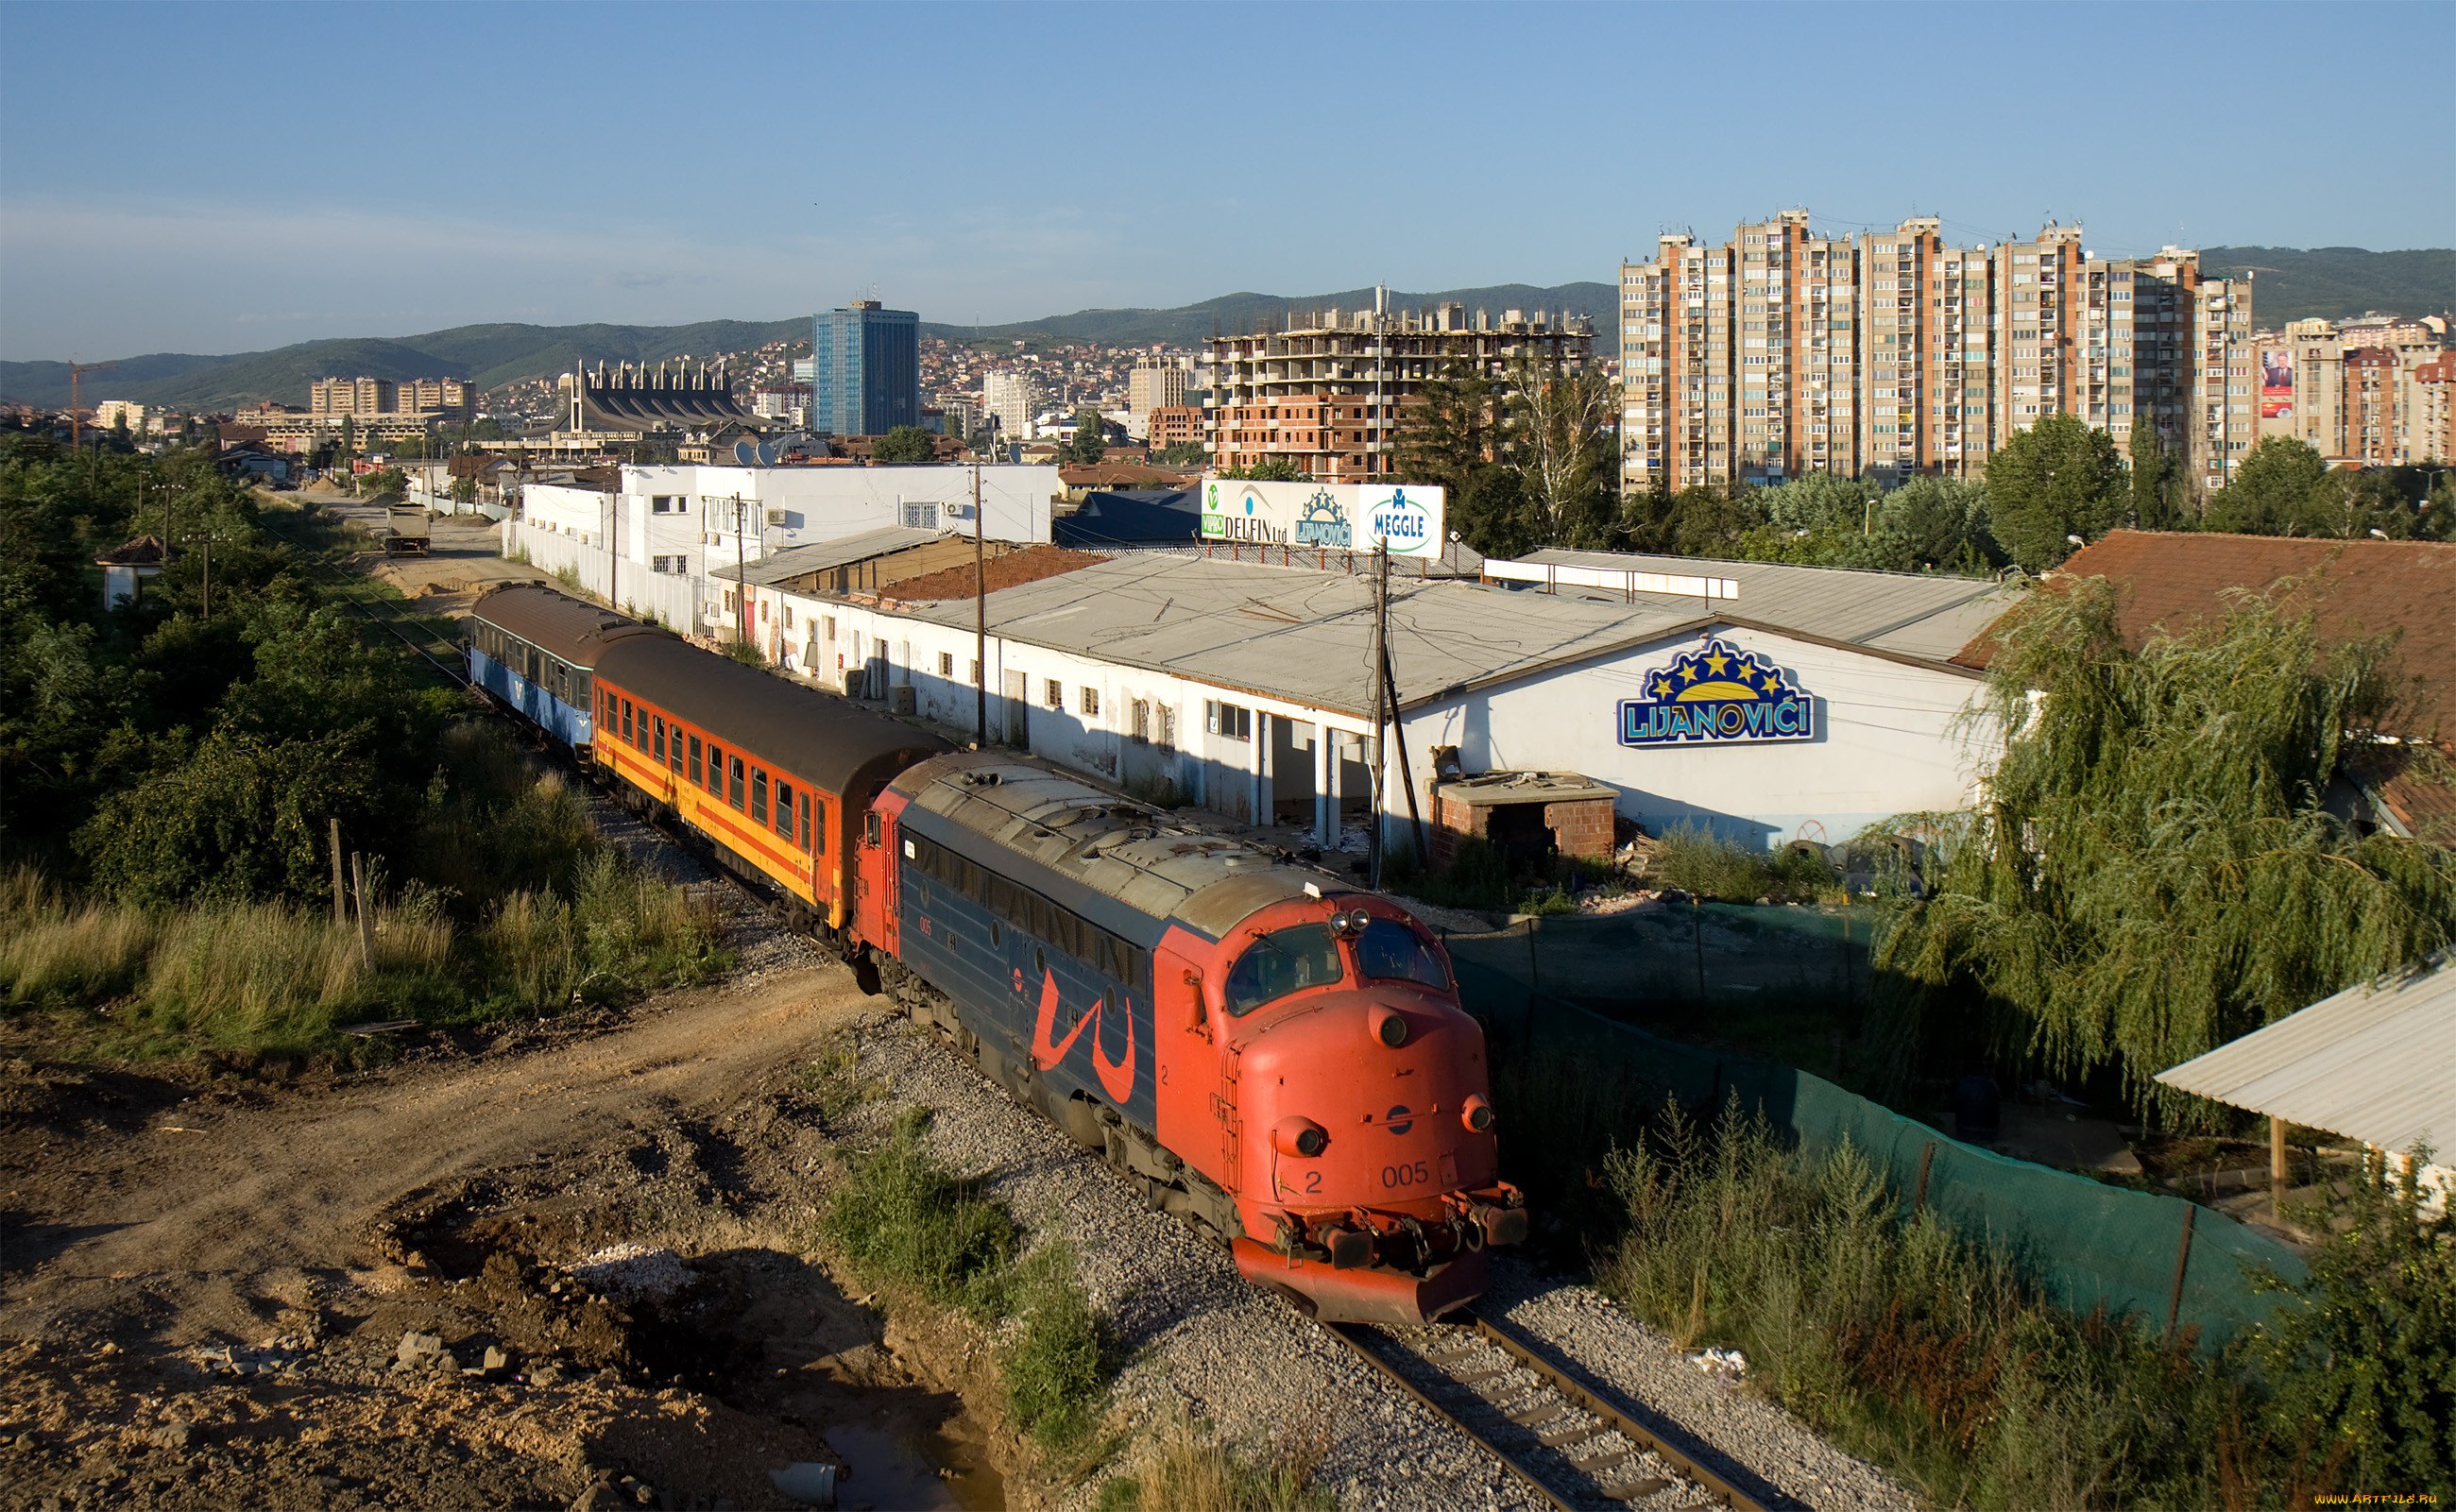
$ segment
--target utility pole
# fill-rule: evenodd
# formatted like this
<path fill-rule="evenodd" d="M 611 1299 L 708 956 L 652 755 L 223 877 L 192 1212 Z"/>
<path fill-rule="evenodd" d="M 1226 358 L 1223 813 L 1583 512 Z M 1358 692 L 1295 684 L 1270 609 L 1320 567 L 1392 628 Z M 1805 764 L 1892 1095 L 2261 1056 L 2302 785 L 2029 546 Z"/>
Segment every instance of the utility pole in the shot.
<path fill-rule="evenodd" d="M 974 454 L 972 472 L 972 501 L 975 582 L 975 609 L 976 649 L 973 666 L 976 699 L 976 743 L 984 750 L 988 745 L 986 684 L 986 601 L 981 464 L 977 449 Z"/>
<path fill-rule="evenodd" d="M 1382 669 L 1386 648 L 1387 542 L 1376 541 L 1377 564 L 1373 587 L 1370 666 L 1373 740 L 1369 768 L 1372 799 L 1368 840 L 1368 886 L 1378 890 L 1382 885 L 1384 859 L 1382 839 L 1385 749 L 1384 746 L 1385 707 Z"/>

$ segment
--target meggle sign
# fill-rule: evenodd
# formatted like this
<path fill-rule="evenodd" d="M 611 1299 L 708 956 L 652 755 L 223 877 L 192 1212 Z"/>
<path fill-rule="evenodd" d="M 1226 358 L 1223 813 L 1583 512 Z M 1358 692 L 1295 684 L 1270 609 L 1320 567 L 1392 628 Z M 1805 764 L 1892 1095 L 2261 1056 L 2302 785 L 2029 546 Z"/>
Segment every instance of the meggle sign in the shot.
<path fill-rule="evenodd" d="M 1736 648 L 1717 638 L 1675 657 L 1668 664 L 1643 673 L 1645 696 L 1619 703 L 1620 743 L 1631 746 L 1750 743 L 1813 739 L 1813 701 L 1784 671 L 1753 652 Z"/>
<path fill-rule="evenodd" d="M 1202 485 L 1199 534 L 1204 541 L 1224 543 L 1254 542 L 1312 549 L 1366 550 L 1383 543 L 1393 555 L 1433 557 L 1441 554 L 1444 541 L 1443 491 L 1438 486 L 1246 481 L 1206 477 Z"/>

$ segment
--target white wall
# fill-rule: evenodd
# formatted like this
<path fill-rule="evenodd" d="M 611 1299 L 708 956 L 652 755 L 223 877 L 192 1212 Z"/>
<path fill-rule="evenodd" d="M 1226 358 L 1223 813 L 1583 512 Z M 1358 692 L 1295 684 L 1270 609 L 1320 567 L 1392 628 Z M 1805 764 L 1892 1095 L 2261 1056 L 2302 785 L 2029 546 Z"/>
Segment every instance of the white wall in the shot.
<path fill-rule="evenodd" d="M 1696 641 L 1692 633 L 1409 712 L 1404 736 L 1420 790 L 1427 778 L 1434 745 L 1457 746 L 1466 770 L 1537 768 L 1577 771 L 1621 789 L 1616 810 L 1656 833 L 1686 821 L 1738 840 L 1773 846 L 1799 837 L 1841 844 L 1869 825 L 1900 813 L 1965 808 L 1995 752 L 1968 749 L 1956 723 L 1981 687 L 1975 678 L 1769 632 L 1725 625 L 1714 632 L 1730 644 L 1761 653 L 1784 668 L 1815 702 L 1815 737 L 1808 741 L 1630 747 L 1619 744 L 1618 703 L 1641 695 L 1641 677 Z"/>
<path fill-rule="evenodd" d="M 571 568 L 584 591 L 640 618 L 655 620 L 682 633 L 705 633 L 696 581 L 688 575 L 651 572 L 645 564 L 626 561 L 618 567 L 600 541 L 603 533 L 553 528 L 554 522 L 515 516 L 503 521 L 504 554 L 525 553 L 530 563 L 550 574 Z"/>
<path fill-rule="evenodd" d="M 988 640 L 990 739 L 1004 743 L 1013 728 L 1017 704 L 1007 692 L 1021 678 L 1024 743 L 1036 755 L 1158 799 L 1164 783 L 1176 798 L 1239 819 L 1253 813 L 1259 786 L 1271 778 L 1272 724 L 1288 721 L 1304 748 L 1280 754 L 1311 769 L 1288 773 L 1280 785 L 1320 793 L 1314 732 L 1325 725 L 1347 752 L 1342 798 L 1362 798 L 1370 789 L 1361 763 L 1366 721 L 1213 686 L 1178 677 L 1006 639 L 993 628 Z M 866 668 L 883 675 L 889 687 L 912 687 L 916 712 L 963 734 L 975 730 L 978 704 L 969 671 L 977 648 L 973 630 L 787 591 L 753 587 L 761 647 L 768 656 L 829 687 L 842 687 L 843 672 Z M 1253 710 L 1251 741 L 1213 733 L 1207 725 L 1206 704 L 1221 700 Z M 1140 699 L 1150 707 L 1151 741 L 1133 740 L 1132 705 Z M 1050 708 L 1045 686 L 1053 678 L 1061 684 L 1063 708 Z M 1162 709 L 1173 715 L 1174 742 L 1160 745 Z M 1087 686 L 1097 693 L 1097 712 L 1086 713 L 1082 694 Z M 1335 821 L 1318 806 L 1315 820 L 1335 837 Z M 940 672 L 940 656 L 951 658 L 951 672 Z"/>
<path fill-rule="evenodd" d="M 905 505 L 927 506 L 931 529 L 955 526 L 942 506 L 971 502 L 972 472 L 967 467 L 933 465 L 873 467 L 750 467 L 681 464 L 624 467 L 624 516 L 651 519 L 650 500 L 661 495 L 686 505 L 692 534 L 722 561 L 732 559 L 737 495 L 748 518 L 743 555 L 756 561 L 763 552 L 834 540 L 905 522 Z M 992 540 L 1036 543 L 1049 541 L 1053 498 L 1064 488 L 1056 468 L 1000 465 L 981 469 L 984 534 Z M 770 525 L 771 511 L 782 517 Z"/>

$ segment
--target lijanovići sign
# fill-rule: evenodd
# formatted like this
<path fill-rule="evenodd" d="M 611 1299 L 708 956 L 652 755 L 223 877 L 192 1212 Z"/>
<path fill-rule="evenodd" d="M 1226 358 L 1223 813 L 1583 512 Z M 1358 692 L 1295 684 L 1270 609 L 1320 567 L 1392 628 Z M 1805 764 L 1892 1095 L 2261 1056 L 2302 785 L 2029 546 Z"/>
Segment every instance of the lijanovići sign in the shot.
<path fill-rule="evenodd" d="M 1811 740 L 1814 736 L 1814 702 L 1787 672 L 1761 656 L 1714 637 L 1643 674 L 1644 696 L 1619 702 L 1620 744 L 1634 746 Z"/>
<path fill-rule="evenodd" d="M 1246 481 L 1207 477 L 1203 480 L 1199 529 L 1202 540 L 1215 542 L 1256 542 L 1303 548 L 1368 550 L 1382 544 L 1395 556 L 1438 557 L 1445 541 L 1443 488 L 1430 485 Z"/>

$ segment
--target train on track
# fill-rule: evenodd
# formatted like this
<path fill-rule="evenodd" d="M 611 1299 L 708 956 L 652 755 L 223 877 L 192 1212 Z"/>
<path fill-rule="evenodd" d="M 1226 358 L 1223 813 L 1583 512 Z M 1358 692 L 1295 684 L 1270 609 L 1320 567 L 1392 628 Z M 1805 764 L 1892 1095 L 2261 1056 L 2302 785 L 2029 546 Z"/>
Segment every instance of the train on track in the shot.
<path fill-rule="evenodd" d="M 1187 1217 L 1225 1241 L 1243 1275 L 1325 1321 L 1419 1323 L 1462 1307 L 1485 1289 L 1485 1247 L 1523 1241 L 1528 1222 L 1521 1194 L 1500 1179 L 1483 1031 L 1460 1007 L 1445 949 L 1392 901 L 1016 754 L 967 749 L 852 701 L 796 684 L 541 586 L 489 591 L 474 607 L 464 631 L 470 682 L 568 753 L 630 807 L 692 835 L 850 964 L 862 984 L 945 1034 L 991 1077 L 1121 1173 L 1152 1205 Z"/>

